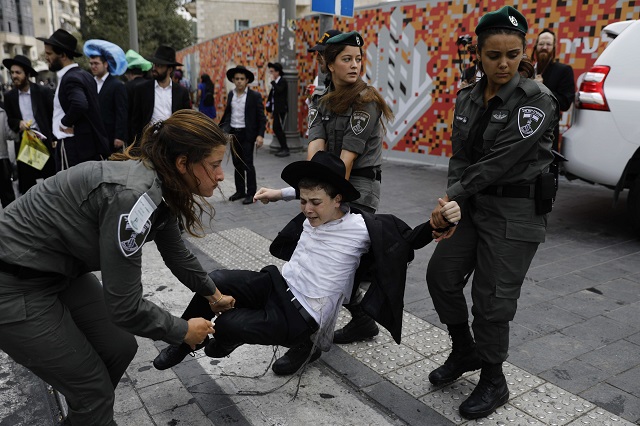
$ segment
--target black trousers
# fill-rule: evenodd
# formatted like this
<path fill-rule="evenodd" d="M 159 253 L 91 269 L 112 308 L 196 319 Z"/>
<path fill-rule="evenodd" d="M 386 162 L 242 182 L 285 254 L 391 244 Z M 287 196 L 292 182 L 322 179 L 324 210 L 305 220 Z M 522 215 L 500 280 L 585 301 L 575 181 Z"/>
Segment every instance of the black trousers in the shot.
<path fill-rule="evenodd" d="M 0 159 L 0 201 L 3 208 L 8 206 L 11 202 L 15 200 L 15 194 L 13 190 L 12 179 L 12 173 L 11 164 L 9 159 Z"/>
<path fill-rule="evenodd" d="M 87 161 L 99 161 L 104 159 L 98 154 L 87 156 L 86 154 L 82 154 L 78 149 L 78 144 L 87 143 L 93 143 L 93 141 L 83 140 L 77 137 L 68 137 L 62 141 L 58 141 L 55 150 L 55 161 L 56 171 L 59 171 Z M 64 154 L 63 151 L 63 146 L 64 148 Z"/>
<path fill-rule="evenodd" d="M 223 342 L 268 345 L 278 345 L 292 347 L 309 340 L 312 331 L 300 313 L 290 301 L 290 293 L 286 293 L 286 284 L 275 266 L 270 266 L 259 272 L 243 270 L 217 270 L 209 274 L 222 294 L 233 296 L 236 300 L 235 308 L 219 315 L 215 321 L 215 340 Z M 198 317 L 212 319 L 214 315 L 207 300 L 199 295 L 195 295 L 182 316 L 183 320 Z"/>
<path fill-rule="evenodd" d="M 24 280 L 0 271 L 0 348 L 18 363 L 28 368 L 64 395 L 69 406 L 69 422 L 73 425 L 115 425 L 113 418 L 114 390 L 137 351 L 137 343 L 134 336 L 114 325 L 107 314 L 101 283 L 91 273 L 72 279 L 61 277 L 46 277 Z"/>
<path fill-rule="evenodd" d="M 232 129 L 231 134 L 235 137 L 233 140 L 233 147 L 236 155 L 232 155 L 232 159 L 235 171 L 234 176 L 236 192 L 240 194 L 254 195 L 257 189 L 256 173 L 253 161 L 253 152 L 255 144 L 255 140 L 249 141 L 247 137 L 247 133 L 245 129 Z"/>
<path fill-rule="evenodd" d="M 287 146 L 286 136 L 283 127 L 286 116 L 286 112 L 273 112 L 273 127 L 274 133 L 277 138 L 279 143 L 282 150 L 288 150 L 288 144 Z"/>

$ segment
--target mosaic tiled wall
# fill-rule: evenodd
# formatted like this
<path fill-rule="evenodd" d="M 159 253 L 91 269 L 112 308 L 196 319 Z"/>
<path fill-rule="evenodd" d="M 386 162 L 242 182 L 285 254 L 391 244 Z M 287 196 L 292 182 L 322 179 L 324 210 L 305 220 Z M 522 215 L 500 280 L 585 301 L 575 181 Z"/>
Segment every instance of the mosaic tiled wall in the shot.
<path fill-rule="evenodd" d="M 544 28 L 551 28 L 558 37 L 557 55 L 563 63 L 572 64 L 576 78 L 589 69 L 609 40 L 601 38 L 600 30 L 606 25 L 615 21 L 640 18 L 640 1 L 549 0 L 504 2 L 500 1 L 432 1 L 382 3 L 376 8 L 356 10 L 354 18 L 335 18 L 333 27 L 345 31 L 358 30 L 365 39 L 366 61 L 366 81 L 379 89 L 395 113 L 396 119 L 388 128 L 385 144 L 386 156 L 429 163 L 445 161 L 451 155 L 450 128 L 459 76 L 458 48 L 455 43 L 460 35 L 473 34 L 473 30 L 484 13 L 511 3 L 527 17 L 530 25 L 527 54 L 530 54 L 537 33 Z M 236 64 L 242 64 L 253 70 L 257 76 L 253 88 L 266 95 L 269 85 L 267 62 L 277 60 L 277 25 L 273 24 L 223 36 L 178 52 L 181 60 L 194 59 L 194 73 L 208 72 L 217 85 L 216 101 L 219 111 L 225 106 L 226 93 L 233 87 L 225 78 L 226 69 Z M 314 56 L 307 53 L 307 48 L 315 44 L 318 34 L 318 16 L 310 16 L 299 20 L 296 31 L 299 80 L 299 127 L 302 135 L 305 131 L 307 107 L 304 102 L 305 86 L 313 81 L 317 66 Z"/>

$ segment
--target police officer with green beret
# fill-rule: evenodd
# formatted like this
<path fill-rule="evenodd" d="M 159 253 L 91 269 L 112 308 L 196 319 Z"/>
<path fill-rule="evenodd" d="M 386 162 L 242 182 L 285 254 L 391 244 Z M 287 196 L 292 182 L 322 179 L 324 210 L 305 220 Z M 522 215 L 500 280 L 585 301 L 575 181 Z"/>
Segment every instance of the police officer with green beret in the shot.
<path fill-rule="evenodd" d="M 324 91 L 314 94 L 309 108 L 308 121 L 309 132 L 308 161 L 318 150 L 326 150 L 340 157 L 346 165 L 346 177 L 360 193 L 361 197 L 351 204 L 364 211 L 374 213 L 378 208 L 380 193 L 382 154 L 382 144 L 385 131 L 383 118 L 388 121 L 393 120 L 393 113 L 376 89 L 362 80 L 363 38 L 357 31 L 338 34 L 326 39 L 324 50 L 320 51 L 323 58 L 321 62 L 324 71 L 330 78 L 330 82 Z M 347 306 L 352 315 L 352 319 L 346 326 L 335 333 L 334 343 L 347 343 L 372 337 L 378 334 L 379 330 L 375 322 L 362 311 L 357 302 L 364 294 L 360 292 L 351 299 L 355 304 Z"/>
<path fill-rule="evenodd" d="M 190 234 L 201 228 L 202 197 L 210 197 L 224 175 L 221 168 L 228 138 L 207 116 L 191 110 L 182 110 L 146 130 L 140 144 L 118 155 L 121 161 L 86 162 L 59 173 L 34 187 L 0 213 L 0 349 L 29 369 L 64 395 L 69 406 L 68 422 L 73 425 L 113 425 L 114 389 L 137 351 L 137 344 L 133 334 L 170 343 L 184 343 L 192 348 L 203 343 L 214 330 L 210 319 L 196 318 L 188 321 L 174 316 L 144 298 L 141 279 L 142 244 L 153 239 L 170 271 L 186 286 L 208 300 L 217 313 L 231 309 L 236 300 L 222 294 L 181 239 L 179 221 Z M 102 271 L 102 284 L 90 271 Z"/>
<path fill-rule="evenodd" d="M 452 340 L 452 352 L 443 365 L 430 373 L 429 379 L 435 386 L 457 380 L 463 373 L 481 368 L 480 379 L 475 389 L 459 409 L 461 415 L 468 419 L 483 418 L 508 401 L 509 393 L 501 364 L 507 359 L 509 342 L 509 322 L 514 318 L 522 284 L 539 244 L 545 240 L 547 217 L 555 192 L 553 175 L 548 173 L 553 157 L 551 150 L 553 135 L 559 112 L 557 101 L 546 87 L 532 80 L 533 68 L 524 55 L 528 27 L 524 16 L 512 7 L 507 6 L 484 15 L 476 28 L 479 65 L 484 74 L 479 82 L 460 90 L 456 101 L 452 134 L 453 154 L 449 162 L 448 185 L 443 201 L 455 200 L 462 204 L 462 219 L 451 237 L 439 243 L 429 263 L 427 274 L 428 287 L 440 319 L 447 327 Z M 463 290 L 473 271 L 472 293 L 473 337 L 468 326 L 468 310 Z M 437 206 L 432 215 L 432 223 L 439 227 L 446 225 Z"/>

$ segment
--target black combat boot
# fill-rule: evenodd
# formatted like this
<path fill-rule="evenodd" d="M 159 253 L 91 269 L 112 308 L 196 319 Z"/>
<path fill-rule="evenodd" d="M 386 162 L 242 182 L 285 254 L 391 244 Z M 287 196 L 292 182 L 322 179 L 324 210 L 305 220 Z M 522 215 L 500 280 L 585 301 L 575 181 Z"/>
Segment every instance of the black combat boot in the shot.
<path fill-rule="evenodd" d="M 485 417 L 491 414 L 499 407 L 505 404 L 509 398 L 509 392 L 505 377 L 502 371 L 502 363 L 496 364 L 491 364 L 483 362 L 479 382 L 467 400 L 460 405 L 459 410 L 461 416 L 467 419 L 475 419 Z"/>
<path fill-rule="evenodd" d="M 443 365 L 429 373 L 429 381 L 435 385 L 443 385 L 454 381 L 467 372 L 476 370 L 481 368 L 481 361 L 476 349 L 476 345 L 471 335 L 468 323 L 447 325 L 452 341 L 452 350 L 449 356 Z"/>
<path fill-rule="evenodd" d="M 335 331 L 334 335 L 333 342 L 339 344 L 345 344 L 367 339 L 374 337 L 379 333 L 379 329 L 375 321 L 364 312 L 360 304 L 355 305 L 347 305 L 346 307 L 350 312 L 353 318 L 343 328 Z"/>
<path fill-rule="evenodd" d="M 170 345 L 163 349 L 153 362 L 154 367 L 159 370 L 164 370 L 172 367 L 178 364 L 188 355 L 206 346 L 209 340 L 208 336 L 201 344 L 197 345 L 195 350 L 193 350 L 185 343 L 178 345 Z"/>

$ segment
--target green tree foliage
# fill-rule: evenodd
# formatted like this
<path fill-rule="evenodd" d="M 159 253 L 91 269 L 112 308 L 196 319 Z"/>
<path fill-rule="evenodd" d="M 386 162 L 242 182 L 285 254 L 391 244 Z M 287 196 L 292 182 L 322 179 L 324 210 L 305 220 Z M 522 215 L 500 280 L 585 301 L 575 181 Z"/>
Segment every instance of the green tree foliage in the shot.
<path fill-rule="evenodd" d="M 195 43 L 191 24 L 176 13 L 178 5 L 178 0 L 137 0 L 138 31 L 139 53 L 146 57 L 153 54 L 158 46 L 162 44 L 171 46 L 178 50 Z M 111 41 L 125 50 L 129 50 L 128 0 L 81 0 L 81 21 L 83 40 L 100 39 Z"/>

